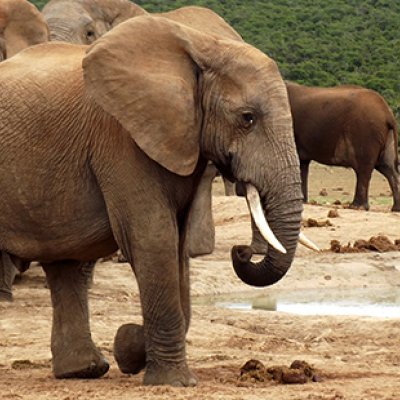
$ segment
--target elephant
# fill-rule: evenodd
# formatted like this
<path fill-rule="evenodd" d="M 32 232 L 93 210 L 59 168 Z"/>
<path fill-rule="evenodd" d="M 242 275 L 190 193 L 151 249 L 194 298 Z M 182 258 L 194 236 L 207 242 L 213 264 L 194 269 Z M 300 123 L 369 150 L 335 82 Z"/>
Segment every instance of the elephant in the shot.
<path fill-rule="evenodd" d="M 80 44 L 89 44 L 101 36 L 108 30 L 131 17 L 148 14 L 144 9 L 127 0 L 50 0 L 43 9 L 43 13 L 50 27 L 50 38 L 54 41 L 63 41 Z M 209 166 L 207 170 L 215 172 L 206 173 L 199 185 L 199 189 L 193 201 L 192 221 L 190 225 L 189 253 L 191 257 L 212 253 L 215 246 L 215 231 L 212 217 L 211 204 L 211 187 L 213 178 L 210 174 L 216 174 L 215 168 Z M 235 40 L 242 40 L 241 36 L 222 18 L 210 9 L 194 6 L 189 6 L 170 11 L 165 13 L 155 14 L 186 25 L 192 28 L 218 36 Z M 25 271 L 29 264 L 26 260 L 23 269 L 17 267 L 16 271 L 11 262 L 4 262 L 0 269 L 0 301 L 12 301 L 12 285 L 17 271 Z M 87 268 L 91 267 L 92 275 L 95 261 L 91 261 Z M 93 275 L 90 281 L 93 282 Z"/>
<path fill-rule="evenodd" d="M 0 227 L 0 250 L 19 260 L 38 260 L 42 264 L 50 290 L 53 312 L 51 343 L 53 375 L 57 378 L 98 378 L 108 371 L 110 366 L 92 340 L 89 324 L 87 285 L 88 274 L 82 263 L 108 255 L 119 247 L 132 267 L 139 287 L 143 326 L 133 325 L 126 336 L 131 342 L 133 366 L 119 365 L 122 371 L 145 369 L 144 385 L 194 386 L 198 381 L 186 362 L 185 339 L 190 320 L 189 260 L 187 246 L 187 228 L 193 198 L 208 161 L 212 162 L 224 176 L 245 184 L 251 210 L 261 210 L 260 225 L 271 245 L 267 255 L 257 263 L 251 261 L 252 253 L 248 246 L 234 246 L 231 252 L 232 264 L 237 275 L 244 283 L 255 286 L 267 286 L 279 281 L 291 267 L 297 243 L 303 207 L 299 163 L 294 141 L 292 121 L 286 89 L 276 62 L 247 43 L 216 37 L 159 16 L 144 15 L 124 21 L 89 46 L 52 42 L 33 47 L 0 64 L 1 107 L 10 110 L 0 121 L 0 161 L 2 176 Z M 114 346 L 119 355 L 118 333 Z"/>
<path fill-rule="evenodd" d="M 11 57 L 23 49 L 33 45 L 42 43 L 49 40 L 49 32 L 46 22 L 41 14 L 33 4 L 26 0 L 1 0 L 0 5 L 0 62 Z"/>
<path fill-rule="evenodd" d="M 345 85 L 327 88 L 309 87 L 292 82 L 286 82 L 293 120 L 296 146 L 299 155 L 304 201 L 308 201 L 307 189 L 309 164 L 311 160 L 328 165 L 350 167 L 355 171 L 357 179 L 355 194 L 350 208 L 369 210 L 368 195 L 369 184 L 374 168 L 385 176 L 389 183 L 393 197 L 392 211 L 400 211 L 400 173 L 398 155 L 398 132 L 396 120 L 390 108 L 381 95 L 375 91 L 354 85 Z M 267 251 L 268 247 L 252 218 L 252 236 L 251 247 L 253 252 L 262 254 Z"/>
<path fill-rule="evenodd" d="M 300 160 L 303 196 L 306 203 L 308 199 L 307 190 L 309 165 L 312 160 L 322 164 L 347 167 L 351 168 L 355 171 L 357 179 L 355 192 L 351 207 L 369 210 L 368 195 L 369 184 L 374 168 L 378 171 L 388 180 L 393 196 L 393 204 L 392 211 L 400 211 L 400 174 L 398 156 L 398 133 L 396 120 L 392 111 L 382 96 L 375 91 L 357 86 L 348 85 L 327 88 L 309 87 L 291 82 L 286 82 L 293 120 L 296 145 Z"/>
<path fill-rule="evenodd" d="M 133 16 L 148 14 L 145 10 L 127 0 L 52 0 L 44 7 L 43 12 L 50 26 L 51 39 L 80 44 L 89 44 L 114 26 Z M 199 189 L 193 201 L 193 209 L 190 227 L 189 253 L 191 257 L 212 253 L 215 246 L 215 231 L 212 217 L 211 204 L 211 192 L 212 178 L 208 172 L 199 184 Z M 215 35 L 236 40 L 242 40 L 239 34 L 222 18 L 211 10 L 201 7 L 189 6 L 157 15 L 179 22 L 196 29 L 206 31 Z M 29 262 L 25 261 L 23 266 L 17 264 L 15 269 L 11 262 L 4 262 L 0 270 L 0 301 L 12 301 L 12 284 L 17 273 L 25 271 L 29 267 Z M 95 261 L 91 261 L 86 267 L 92 271 L 91 283 L 93 281 L 93 274 Z M 93 34 L 88 35 L 88 30 L 93 30 Z M 217 172 L 210 165 L 208 171 L 213 170 Z"/>
<path fill-rule="evenodd" d="M 105 33 L 122 22 L 130 18 L 148 13 L 144 9 L 128 0 L 50 0 L 43 8 L 42 13 L 47 22 L 50 32 L 50 40 L 55 41 L 63 41 L 78 44 L 91 44 Z"/>

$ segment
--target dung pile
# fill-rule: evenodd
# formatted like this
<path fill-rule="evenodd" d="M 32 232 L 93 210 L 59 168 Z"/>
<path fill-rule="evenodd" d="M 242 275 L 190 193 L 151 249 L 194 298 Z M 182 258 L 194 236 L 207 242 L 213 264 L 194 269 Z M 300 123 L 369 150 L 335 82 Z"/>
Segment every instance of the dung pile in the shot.
<path fill-rule="evenodd" d="M 340 241 L 336 240 L 331 241 L 331 246 L 329 250 L 336 253 L 350 253 L 377 252 L 381 252 L 400 251 L 400 239 L 396 239 L 393 243 L 387 236 L 381 235 L 371 237 L 369 240 L 360 239 L 356 240 L 352 245 L 350 242 L 346 245 L 341 245 Z"/>
<path fill-rule="evenodd" d="M 318 220 L 313 218 L 309 218 L 302 221 L 303 228 L 304 227 L 328 227 L 332 226 L 332 224 L 329 220 L 329 219 L 322 220 Z"/>
<path fill-rule="evenodd" d="M 239 382 L 249 382 L 253 383 L 271 381 L 283 384 L 304 384 L 308 382 L 320 382 L 321 380 L 320 376 L 316 374 L 316 370 L 307 363 L 308 362 L 297 360 L 293 361 L 289 368 L 280 364 L 266 368 L 261 361 L 252 359 L 244 364 L 240 370 Z"/>

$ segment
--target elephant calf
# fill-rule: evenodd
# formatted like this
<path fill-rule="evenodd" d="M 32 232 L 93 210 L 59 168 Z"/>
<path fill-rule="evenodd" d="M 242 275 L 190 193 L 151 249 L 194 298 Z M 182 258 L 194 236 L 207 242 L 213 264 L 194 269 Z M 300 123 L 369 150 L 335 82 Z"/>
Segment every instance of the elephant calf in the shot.
<path fill-rule="evenodd" d="M 307 198 L 307 185 L 309 165 L 311 160 L 328 165 L 350 167 L 355 171 L 357 179 L 355 195 L 351 204 L 352 208 L 360 208 L 369 209 L 368 198 L 369 183 L 374 169 L 383 174 L 388 180 L 393 196 L 394 201 L 392 211 L 400 211 L 400 176 L 398 162 L 398 132 L 395 118 L 390 108 L 382 97 L 375 91 L 356 86 L 342 86 L 327 88 L 308 87 L 290 82 L 286 82 L 293 119 L 296 145 L 301 165 L 302 188 L 305 202 Z"/>

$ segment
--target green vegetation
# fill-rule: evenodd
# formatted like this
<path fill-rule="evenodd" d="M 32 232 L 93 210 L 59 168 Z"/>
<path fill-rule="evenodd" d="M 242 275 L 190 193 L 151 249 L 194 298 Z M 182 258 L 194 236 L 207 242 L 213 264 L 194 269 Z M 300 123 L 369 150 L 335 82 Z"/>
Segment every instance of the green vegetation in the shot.
<path fill-rule="evenodd" d="M 212 9 L 227 20 L 246 40 L 277 60 L 284 78 L 308 85 L 329 86 L 340 84 L 356 84 L 373 89 L 382 94 L 392 107 L 399 120 L 400 116 L 400 38 L 399 34 L 400 0 L 213 0 L 139 0 L 135 2 L 151 12 L 168 10 L 187 5 L 201 5 Z M 41 7 L 45 0 L 31 1 Z"/>

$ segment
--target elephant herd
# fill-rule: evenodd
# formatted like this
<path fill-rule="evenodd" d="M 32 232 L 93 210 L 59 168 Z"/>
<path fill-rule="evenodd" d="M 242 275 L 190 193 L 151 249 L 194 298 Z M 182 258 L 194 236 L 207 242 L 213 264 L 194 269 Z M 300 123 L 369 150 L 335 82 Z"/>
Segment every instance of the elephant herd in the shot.
<path fill-rule="evenodd" d="M 145 368 L 144 385 L 194 386 L 198 381 L 186 363 L 185 337 L 190 324 L 189 256 L 212 251 L 211 184 L 217 170 L 246 196 L 256 234 L 269 243 L 262 260 L 253 264 L 251 246 L 234 246 L 231 253 L 234 270 L 242 281 L 253 286 L 268 286 L 280 280 L 291 266 L 299 237 L 303 200 L 307 198 L 307 174 L 310 161 L 352 167 L 358 176 L 353 206 L 368 208 L 368 184 L 374 167 L 388 179 L 394 197 L 393 211 L 400 211 L 399 176 L 396 122 L 390 109 L 379 93 L 358 87 L 310 88 L 284 81 L 275 62 L 259 50 L 244 42 L 239 34 L 217 14 L 202 7 L 186 7 L 160 14 L 150 14 L 129 0 L 50 0 L 41 13 L 26 0 L 0 0 L 0 62 L 0 150 L 2 194 L 0 201 L 0 299 L 11 299 L 11 288 L 15 267 L 24 270 L 31 261 L 39 261 L 45 272 L 53 307 L 51 343 L 53 374 L 58 378 L 98 378 L 106 373 L 110 365 L 93 342 L 89 325 L 88 286 L 95 260 L 120 249 L 132 267 L 139 286 L 144 326 L 127 324 L 118 329 L 113 349 L 120 369 L 126 373 L 137 373 Z"/>

